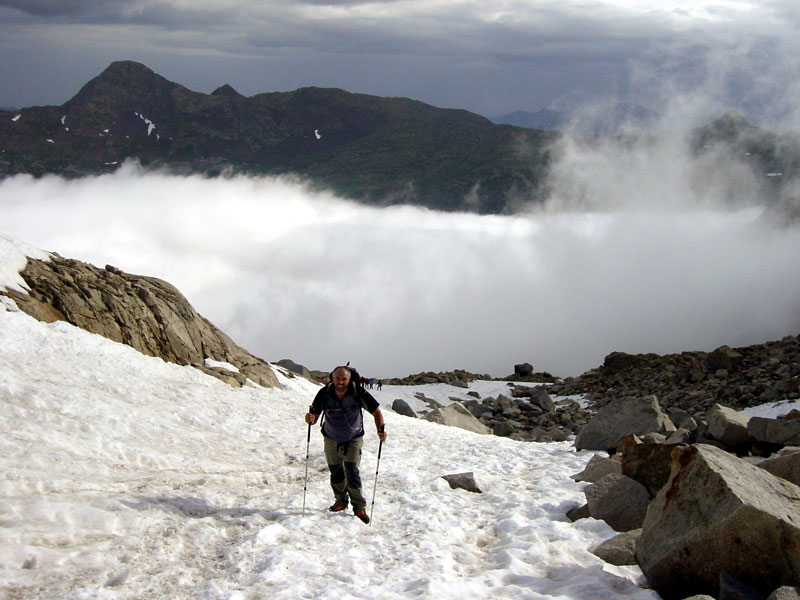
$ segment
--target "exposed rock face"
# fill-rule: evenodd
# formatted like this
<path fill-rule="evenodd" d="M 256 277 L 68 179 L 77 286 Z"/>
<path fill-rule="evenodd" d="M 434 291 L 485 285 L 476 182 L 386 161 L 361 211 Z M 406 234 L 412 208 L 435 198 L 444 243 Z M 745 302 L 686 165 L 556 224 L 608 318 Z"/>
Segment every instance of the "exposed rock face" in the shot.
<path fill-rule="evenodd" d="M 182 365 L 191 365 L 233 385 L 243 385 L 247 379 L 264 386 L 275 387 L 279 383 L 270 365 L 238 346 L 225 334 L 196 312 L 182 294 L 167 282 L 154 278 L 129 274 L 110 266 L 101 269 L 89 264 L 53 255 L 49 262 L 30 258 L 21 275 L 30 289 L 29 295 L 13 291 L 1 291 L 14 299 L 21 310 L 42 321 L 63 320 L 91 332 L 131 346 L 144 354 Z M 230 369 L 206 364 L 207 360 L 230 364 L 239 372 Z"/>
<path fill-rule="evenodd" d="M 673 470 L 669 481 L 650 505 L 636 547 L 636 559 L 652 587 L 666 600 L 684 598 L 695 593 L 718 594 L 721 574 L 727 574 L 767 595 L 781 585 L 797 585 L 800 581 L 800 488 L 715 447 L 704 444 L 673 449 Z"/>
<path fill-rule="evenodd" d="M 602 450 L 615 449 L 621 438 L 630 434 L 642 434 L 651 432 L 668 433 L 674 432 L 676 428 L 666 414 L 662 412 L 655 396 L 649 396 L 644 398 L 623 398 L 602 408 L 597 414 L 586 426 L 581 429 L 576 438 L 575 445 L 577 449 Z"/>

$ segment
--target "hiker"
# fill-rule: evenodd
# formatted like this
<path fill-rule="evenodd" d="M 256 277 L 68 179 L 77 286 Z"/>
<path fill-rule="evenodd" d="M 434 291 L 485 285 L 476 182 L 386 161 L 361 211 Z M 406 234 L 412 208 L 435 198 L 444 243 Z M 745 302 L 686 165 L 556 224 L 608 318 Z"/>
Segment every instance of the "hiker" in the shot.
<path fill-rule="evenodd" d="M 386 437 L 383 417 L 378 403 L 371 394 L 359 385 L 358 374 L 348 366 L 338 366 L 331 374 L 331 381 L 317 393 L 305 419 L 308 424 L 315 424 L 320 415 L 324 414 L 322 429 L 325 456 L 330 472 L 330 483 L 336 500 L 329 510 L 335 512 L 345 510 L 348 505 L 348 499 L 352 503 L 354 514 L 365 523 L 369 523 L 359 470 L 364 432 L 362 407 L 372 414 L 380 441 L 385 443 Z"/>

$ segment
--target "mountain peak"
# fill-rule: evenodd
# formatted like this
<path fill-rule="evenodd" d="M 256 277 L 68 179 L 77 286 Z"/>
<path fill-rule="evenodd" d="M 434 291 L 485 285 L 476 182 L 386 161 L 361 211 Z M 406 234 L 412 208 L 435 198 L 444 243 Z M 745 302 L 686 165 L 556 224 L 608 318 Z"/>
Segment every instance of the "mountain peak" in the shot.
<path fill-rule="evenodd" d="M 210 95 L 217 96 L 221 96 L 239 98 L 245 97 L 241 94 L 230 85 L 228 84 L 224 84 L 213 91 Z"/>

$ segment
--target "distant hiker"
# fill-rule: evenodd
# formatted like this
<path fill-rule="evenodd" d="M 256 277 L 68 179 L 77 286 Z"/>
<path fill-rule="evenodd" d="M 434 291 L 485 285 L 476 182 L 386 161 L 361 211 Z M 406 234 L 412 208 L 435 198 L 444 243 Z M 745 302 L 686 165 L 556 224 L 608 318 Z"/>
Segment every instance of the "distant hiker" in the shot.
<path fill-rule="evenodd" d="M 382 384 L 383 386 L 382 380 L 378 380 L 377 384 L 377 388 L 380 392 L 382 389 Z"/>
<path fill-rule="evenodd" d="M 323 413 L 322 433 L 324 437 L 324 452 L 330 472 L 330 483 L 336 500 L 329 510 L 335 512 L 346 510 L 349 500 L 352 504 L 355 515 L 365 523 L 369 523 L 369 517 L 365 509 L 367 502 L 362 493 L 362 485 L 359 472 L 364 432 L 362 409 L 366 409 L 373 417 L 380 441 L 386 440 L 383 416 L 378 403 L 371 394 L 361 386 L 357 372 L 348 366 L 339 366 L 330 374 L 331 381 L 317 393 L 305 419 L 308 424 L 315 424 Z"/>

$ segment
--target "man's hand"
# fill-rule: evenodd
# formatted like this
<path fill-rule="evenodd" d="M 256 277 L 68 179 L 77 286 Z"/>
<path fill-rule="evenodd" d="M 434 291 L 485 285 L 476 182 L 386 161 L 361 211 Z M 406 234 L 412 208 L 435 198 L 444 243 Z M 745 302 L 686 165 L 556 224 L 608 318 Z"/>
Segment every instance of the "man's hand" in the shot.
<path fill-rule="evenodd" d="M 305 422 L 310 424 L 312 425 L 316 423 L 318 417 L 319 416 L 309 412 L 305 414 Z"/>

